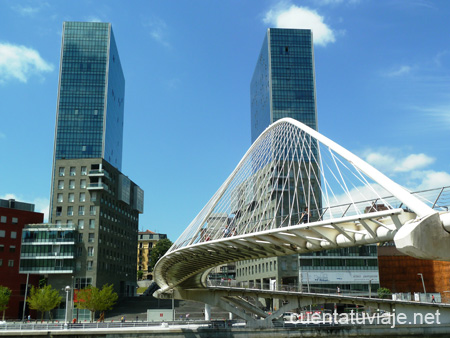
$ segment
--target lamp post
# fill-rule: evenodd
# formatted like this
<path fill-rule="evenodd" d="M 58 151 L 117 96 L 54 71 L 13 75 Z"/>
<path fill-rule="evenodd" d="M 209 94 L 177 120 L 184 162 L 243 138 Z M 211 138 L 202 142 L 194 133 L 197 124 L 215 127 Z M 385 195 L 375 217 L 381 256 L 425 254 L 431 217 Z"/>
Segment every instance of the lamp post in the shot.
<path fill-rule="evenodd" d="M 418 274 L 421 278 L 424 291 L 425 296 L 425 300 L 427 300 L 427 298 L 425 286 L 424 282 L 423 275 L 422 273 L 418 273 Z"/>
<path fill-rule="evenodd" d="M 66 302 L 65 317 L 64 328 L 67 329 L 68 327 L 67 319 L 68 311 L 68 305 L 69 293 L 71 289 L 70 286 L 66 286 L 64 290 L 65 290 L 66 294 Z"/>

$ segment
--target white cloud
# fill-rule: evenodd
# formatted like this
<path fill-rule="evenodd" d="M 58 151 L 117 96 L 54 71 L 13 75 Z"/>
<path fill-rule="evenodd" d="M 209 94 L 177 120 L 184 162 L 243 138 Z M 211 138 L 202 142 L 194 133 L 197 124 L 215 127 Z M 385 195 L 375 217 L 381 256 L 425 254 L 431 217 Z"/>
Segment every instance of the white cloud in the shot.
<path fill-rule="evenodd" d="M 12 9 L 18 13 L 23 16 L 33 16 L 39 12 L 41 11 L 41 10 L 44 6 L 48 6 L 48 3 L 43 3 L 37 7 L 26 6 L 16 5 L 11 7 Z"/>
<path fill-rule="evenodd" d="M 318 5 L 339 5 L 345 3 L 352 4 L 356 4 L 360 2 L 360 0 L 317 0 L 314 2 Z"/>
<path fill-rule="evenodd" d="M 413 177 L 418 180 L 417 190 L 423 190 L 437 188 L 450 185 L 450 174 L 442 171 L 438 172 L 432 170 L 416 172 Z"/>
<path fill-rule="evenodd" d="M 275 8 L 270 9 L 265 15 L 264 22 L 268 24 L 273 25 L 277 28 L 311 29 L 313 33 L 314 44 L 322 46 L 325 46 L 329 43 L 335 42 L 335 34 L 324 22 L 324 18 L 315 11 L 306 7 L 299 7 L 292 4 L 288 9 L 285 4 L 281 3 Z"/>
<path fill-rule="evenodd" d="M 87 17 L 86 17 L 85 21 L 90 22 L 103 22 L 103 20 L 96 16 L 89 16 Z"/>
<path fill-rule="evenodd" d="M 415 170 L 421 169 L 433 163 L 434 163 L 435 159 L 427 155 L 422 153 L 418 154 L 412 154 L 405 156 L 399 155 L 400 151 L 398 150 L 381 150 L 383 151 L 372 152 L 372 151 L 365 154 L 365 160 L 376 168 L 380 171 L 387 174 L 389 173 L 404 172 L 411 172 Z"/>
<path fill-rule="evenodd" d="M 436 105 L 438 106 L 420 107 L 412 107 L 412 109 L 416 110 L 423 113 L 427 113 L 428 119 L 427 117 L 428 122 L 434 121 L 432 126 L 435 130 L 440 129 L 450 129 L 450 105 Z"/>
<path fill-rule="evenodd" d="M 420 154 L 412 154 L 400 160 L 396 167 L 395 166 L 394 171 L 401 172 L 407 172 L 423 168 L 433 163 L 434 163 L 435 159 L 428 156 L 422 153 Z"/>
<path fill-rule="evenodd" d="M 167 47 L 171 47 L 168 41 L 167 40 L 168 31 L 167 24 L 162 20 L 156 17 L 154 17 L 145 23 L 144 22 L 144 27 L 148 27 L 150 29 L 149 33 L 152 38 L 159 43 Z"/>
<path fill-rule="evenodd" d="M 406 65 L 403 65 L 398 68 L 392 71 L 386 73 L 385 75 L 389 77 L 396 77 L 406 75 L 410 73 L 412 68 L 410 66 Z"/>
<path fill-rule="evenodd" d="M 15 79 L 20 81 L 26 83 L 29 77 L 33 75 L 40 75 L 43 73 L 52 71 L 54 67 L 43 59 L 36 50 L 24 46 L 8 44 L 9 43 L 0 43 L 0 84 L 5 83 L 11 79 Z"/>

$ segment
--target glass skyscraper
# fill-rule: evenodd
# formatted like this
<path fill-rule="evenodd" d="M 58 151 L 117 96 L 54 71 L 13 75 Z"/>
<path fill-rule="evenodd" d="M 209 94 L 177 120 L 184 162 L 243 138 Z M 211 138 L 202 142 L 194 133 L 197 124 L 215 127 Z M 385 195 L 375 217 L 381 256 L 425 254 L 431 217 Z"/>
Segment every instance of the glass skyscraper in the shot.
<path fill-rule="evenodd" d="M 70 285 L 75 289 L 81 289 L 89 285 L 100 287 L 110 282 L 121 297 L 135 294 L 137 251 L 137 241 L 139 214 L 143 212 L 144 191 L 122 172 L 122 157 L 125 81 L 111 24 L 92 22 L 64 22 L 63 29 L 56 117 L 50 212 L 50 225 L 34 229 L 37 238 L 50 227 L 58 233 L 61 229 L 71 229 L 74 239 L 68 251 L 61 250 L 61 245 L 54 245 L 54 255 L 38 257 L 21 265 L 21 271 L 46 274 L 54 288 Z"/>
<path fill-rule="evenodd" d="M 64 22 L 63 31 L 60 70 L 60 80 L 58 94 L 55 139 L 54 159 L 93 158 L 103 158 L 120 171 L 122 164 L 122 149 L 125 81 L 112 29 L 110 23 L 84 22 Z"/>
<path fill-rule="evenodd" d="M 251 82 L 251 139 L 253 143 L 260 134 L 272 123 L 284 117 L 290 117 L 304 123 L 317 131 L 317 118 L 314 61 L 313 42 L 311 30 L 303 29 L 285 29 L 269 28 L 265 37 Z"/>
<path fill-rule="evenodd" d="M 312 31 L 307 29 L 289 29 L 269 28 L 266 33 L 253 75 L 250 88 L 251 100 L 251 138 L 252 144 L 269 125 L 282 118 L 289 117 L 299 121 L 318 131 L 318 124 L 316 100 L 314 56 Z M 293 286 L 308 285 L 314 292 L 328 288 L 334 291 L 338 287 L 344 291 L 352 290 L 367 294 L 370 286 L 374 291 L 378 285 L 378 275 L 376 253 L 376 246 L 358 248 L 331 250 L 299 255 L 293 255 L 238 262 L 236 278 L 241 282 L 247 281 L 252 285 L 268 285 L 274 283 Z M 320 177 L 316 177 L 316 182 L 310 185 L 318 201 L 315 211 L 310 205 L 311 221 L 318 220 L 322 210 L 321 204 Z M 291 208 L 289 196 L 279 194 L 273 201 L 273 205 L 281 205 L 287 210 Z M 303 196 L 302 186 L 297 186 L 297 196 Z M 286 226 L 298 224 L 298 218 L 293 217 L 293 223 Z M 354 276 L 361 276 L 361 270 L 367 270 L 363 278 Z M 300 202 L 301 210 L 306 206 L 305 202 Z M 281 306 L 265 303 L 266 307 Z M 322 260 L 321 256 L 332 256 Z M 319 172 L 319 167 L 312 172 Z M 324 280 L 321 276 L 328 276 Z"/>

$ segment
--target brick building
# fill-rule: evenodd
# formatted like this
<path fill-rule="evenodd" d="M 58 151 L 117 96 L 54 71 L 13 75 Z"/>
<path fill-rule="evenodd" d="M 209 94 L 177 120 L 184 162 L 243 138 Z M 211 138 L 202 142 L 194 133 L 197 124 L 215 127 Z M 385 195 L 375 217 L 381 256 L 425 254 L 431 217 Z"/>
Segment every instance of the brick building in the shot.
<path fill-rule="evenodd" d="M 0 285 L 10 288 L 12 292 L 9 303 L 8 308 L 5 313 L 5 319 L 18 319 L 22 318 L 22 314 L 24 302 L 25 290 L 27 275 L 23 274 L 19 274 L 21 243 L 22 231 L 26 224 L 39 223 L 43 223 L 44 215 L 41 213 L 34 212 L 34 204 L 19 202 L 12 199 L 8 200 L 4 200 L 0 199 Z M 28 284 L 38 286 L 39 279 L 39 275 L 30 275 Z M 28 316 L 28 307 L 24 313 Z"/>

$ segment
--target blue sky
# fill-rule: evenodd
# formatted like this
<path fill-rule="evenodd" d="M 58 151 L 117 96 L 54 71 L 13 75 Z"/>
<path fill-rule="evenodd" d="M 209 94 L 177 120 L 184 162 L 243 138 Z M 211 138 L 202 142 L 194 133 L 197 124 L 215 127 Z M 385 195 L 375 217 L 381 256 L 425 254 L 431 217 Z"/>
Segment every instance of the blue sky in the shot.
<path fill-rule="evenodd" d="M 312 28 L 314 33 L 317 100 L 320 132 L 366 160 L 400 184 L 414 190 L 450 185 L 450 55 L 449 30 L 450 1 L 402 0 L 328 0 L 292 1 L 250 0 L 208 1 L 204 0 L 176 1 L 14 1 L 0 0 L 0 198 L 12 198 L 36 204 L 36 209 L 48 215 L 62 21 L 100 21 L 112 23 L 126 80 L 124 142 L 122 171 L 145 190 L 145 211 L 140 220 L 140 229 L 167 233 L 172 240 L 176 239 L 230 174 L 250 145 L 250 81 L 266 29 L 272 27 Z"/>

